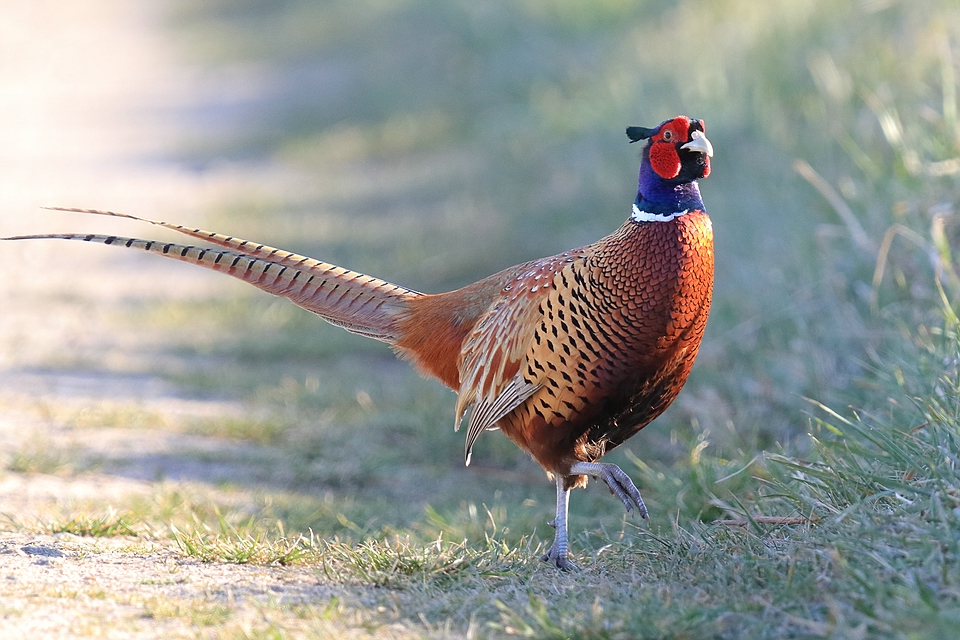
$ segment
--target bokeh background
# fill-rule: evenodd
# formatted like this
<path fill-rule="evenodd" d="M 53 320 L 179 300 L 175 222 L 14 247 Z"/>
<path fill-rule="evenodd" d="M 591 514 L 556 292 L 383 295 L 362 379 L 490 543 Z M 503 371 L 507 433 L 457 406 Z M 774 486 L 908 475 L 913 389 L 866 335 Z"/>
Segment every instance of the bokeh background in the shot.
<path fill-rule="evenodd" d="M 190 224 L 282 247 L 429 292 L 458 287 L 509 265 L 591 242 L 620 225 L 636 193 L 637 149 L 626 144 L 625 125 L 652 126 L 679 113 L 703 119 L 716 152 L 712 175 L 700 185 L 717 233 L 716 294 L 703 348 L 691 379 L 674 407 L 610 458 L 643 480 L 654 518 L 712 519 L 725 511 L 707 495 L 656 485 L 656 478 L 683 477 L 703 454 L 724 465 L 769 451 L 806 457 L 815 403 L 883 415 L 892 404 L 882 383 L 895 361 L 909 370 L 916 343 L 908 336 L 960 293 L 952 253 L 958 241 L 960 6 L 946 0 L 683 0 L 673 3 L 614 0 L 235 0 L 138 2 L 6 0 L 0 7 L 0 234 L 85 231 L 167 238 L 145 225 L 42 210 L 47 205 L 103 208 Z M 38 472 L 59 478 L 56 493 L 83 481 L 144 493 L 143 513 L 169 515 L 186 503 L 202 518 L 208 488 L 225 512 L 282 522 L 289 530 L 361 537 L 391 530 L 484 532 L 486 504 L 520 536 L 545 522 L 552 510 L 552 488 L 537 468 L 497 433 L 481 437 L 470 470 L 461 469 L 462 439 L 452 429 L 454 395 L 395 362 L 388 348 L 330 327 L 293 305 L 198 269 L 101 247 L 36 242 L 0 244 L 0 399 L 6 408 L 3 436 L 9 487 Z M 574 528 L 621 518 L 605 491 L 591 490 L 573 496 Z"/>

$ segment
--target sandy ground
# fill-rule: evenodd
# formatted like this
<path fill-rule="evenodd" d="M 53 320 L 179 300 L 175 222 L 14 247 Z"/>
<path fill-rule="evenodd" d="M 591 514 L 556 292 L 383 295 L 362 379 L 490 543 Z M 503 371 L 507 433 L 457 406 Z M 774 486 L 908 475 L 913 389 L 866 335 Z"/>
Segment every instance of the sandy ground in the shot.
<path fill-rule="evenodd" d="M 226 618 L 225 611 L 229 606 L 231 625 L 239 631 L 263 626 L 271 617 L 264 604 L 276 609 L 331 596 L 328 588 L 319 585 L 311 569 L 279 569 L 186 561 L 176 553 L 144 547 L 136 549 L 108 539 L 92 551 L 90 541 L 66 535 L 0 540 L 0 561 L 3 583 L 0 610 L 4 638 L 28 637 L 33 638 L 79 637 L 154 638 L 196 637 L 204 627 L 216 627 L 218 616 Z"/>
<path fill-rule="evenodd" d="M 157 4 L 142 0 L 5 0 L 0 4 L 0 235 L 89 230 L 143 234 L 143 227 L 39 209 L 43 205 L 107 208 L 201 225 L 203 206 L 242 184 L 245 190 L 277 188 L 278 175 L 227 165 L 195 171 L 164 158 L 178 137 L 192 133 L 184 129 L 183 114 L 207 101 L 226 102 L 256 91 L 256 76 L 241 69 L 224 81 L 180 61 L 158 28 Z M 177 451 L 223 445 L 200 437 L 175 436 L 161 431 L 95 429 L 78 433 L 57 426 L 44 407 L 94 406 L 103 401 L 136 403 L 146 409 L 201 416 L 241 411 L 227 402 L 183 400 L 164 382 L 138 373 L 137 350 L 129 348 L 144 337 L 107 320 L 109 300 L 202 296 L 228 284 L 214 275 L 101 248 L 62 242 L 0 243 L 0 459 L 8 464 L 13 453 L 27 446 L 82 450 L 84 454 L 116 461 L 135 450 L 140 461 L 154 457 L 139 475 L 160 474 L 175 482 L 181 471 L 195 479 L 230 469 L 178 469 Z M 0 471 L 0 517 L 12 524 L 0 527 L 0 632 L 1 637 L 196 637 L 215 629 L 219 607 L 232 606 L 231 624 L 240 630 L 264 625 L 270 606 L 324 597 L 313 570 L 194 563 L 172 550 L 136 539 L 85 539 L 70 535 L 31 535 L 15 524 L 42 521 L 50 511 L 68 505 L 153 492 L 151 478 L 103 471 L 66 475 Z M 58 370 L 56 363 L 66 357 L 118 372 L 117 376 Z"/>

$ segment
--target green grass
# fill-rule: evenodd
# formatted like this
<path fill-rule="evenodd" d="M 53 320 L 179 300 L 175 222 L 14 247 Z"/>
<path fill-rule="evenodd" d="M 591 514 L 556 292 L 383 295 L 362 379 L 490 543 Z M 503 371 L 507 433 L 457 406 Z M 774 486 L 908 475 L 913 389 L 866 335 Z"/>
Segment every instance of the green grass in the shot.
<path fill-rule="evenodd" d="M 107 514 L 95 515 L 84 512 L 77 513 L 68 519 L 55 519 L 46 526 L 50 533 L 70 533 L 78 536 L 89 537 L 133 536 L 137 535 L 132 526 L 132 519 L 129 514 L 118 514 L 110 510 Z"/>
<path fill-rule="evenodd" d="M 6 469 L 13 472 L 22 473 L 36 473 L 53 474 L 68 473 L 74 470 L 76 460 L 71 452 L 46 440 L 42 439 L 25 442 L 11 452 L 6 463 Z"/>
<path fill-rule="evenodd" d="M 549 542 L 545 504 L 529 519 L 508 506 L 423 509 L 409 526 L 359 526 L 342 516 L 321 535 L 287 526 L 318 504 L 295 507 L 278 496 L 258 505 L 235 505 L 197 489 L 158 493 L 152 503 L 125 514 L 86 520 L 154 522 L 153 534 L 189 559 L 212 562 L 308 567 L 340 596 L 315 600 L 298 610 L 296 621 L 280 616 L 273 621 L 278 632 L 295 631 L 303 621 L 326 625 L 335 608 L 335 625 L 384 631 L 394 625 L 434 638 L 471 632 L 476 637 L 522 636 L 540 638 L 839 637 L 950 638 L 960 614 L 960 502 L 957 436 L 960 338 L 955 321 L 916 332 L 909 355 L 919 367 L 908 377 L 901 365 L 878 377 L 889 409 L 884 416 L 812 406 L 809 438 L 817 455 L 808 460 L 777 454 L 736 461 L 715 458 L 699 443 L 689 443 L 688 456 L 669 465 L 644 463 L 630 469 L 641 482 L 653 512 L 650 525 L 610 516 L 588 521 L 582 509 L 591 496 L 611 507 L 615 501 L 597 490 L 575 494 L 574 547 L 583 571 L 568 576 L 549 569 L 537 559 Z M 183 603 L 146 608 L 147 615 L 204 616 L 212 610 L 224 622 L 231 609 L 219 603 Z M 809 524 L 763 524 L 760 516 L 811 517 Z M 720 519 L 747 520 L 747 527 L 714 523 Z M 531 534 L 536 519 L 542 526 Z"/>

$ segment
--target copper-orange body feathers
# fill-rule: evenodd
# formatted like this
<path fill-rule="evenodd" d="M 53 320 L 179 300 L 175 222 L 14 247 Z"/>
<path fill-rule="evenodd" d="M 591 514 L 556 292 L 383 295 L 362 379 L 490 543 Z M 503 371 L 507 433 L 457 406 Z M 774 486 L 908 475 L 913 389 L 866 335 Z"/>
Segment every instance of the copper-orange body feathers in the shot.
<path fill-rule="evenodd" d="M 630 218 L 615 232 L 593 244 L 507 269 L 454 292 L 424 294 L 323 262 L 215 233 L 146 219 L 219 247 L 205 248 L 102 235 L 66 234 L 18 237 L 76 239 L 137 248 L 226 273 L 291 301 L 350 331 L 390 343 L 399 354 L 459 393 L 455 424 L 469 411 L 465 461 L 483 430 L 499 429 L 557 479 L 556 537 L 544 559 L 564 570 L 575 567 L 568 556 L 566 519 L 569 489 L 586 484 L 586 475 L 602 478 L 629 509 L 647 515 L 639 492 L 623 470 L 598 460 L 661 414 L 676 397 L 689 374 L 702 339 L 710 307 L 713 279 L 713 240 L 710 220 L 705 212 L 696 181 L 709 174 L 712 149 L 700 121 L 679 116 L 651 129 L 632 127 L 626 131 L 632 141 L 646 141 L 641 162 L 638 193 Z M 93 211 L 100 214 L 141 219 L 123 214 Z"/>

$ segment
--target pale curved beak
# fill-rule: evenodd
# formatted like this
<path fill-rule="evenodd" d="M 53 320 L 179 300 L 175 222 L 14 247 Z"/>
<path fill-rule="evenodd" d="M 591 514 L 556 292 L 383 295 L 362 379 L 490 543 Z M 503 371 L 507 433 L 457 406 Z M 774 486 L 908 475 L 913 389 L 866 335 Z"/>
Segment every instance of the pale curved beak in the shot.
<path fill-rule="evenodd" d="M 702 131 L 694 131 L 691 135 L 691 141 L 681 146 L 681 149 L 704 153 L 709 157 L 712 157 L 713 153 L 713 147 Z"/>

